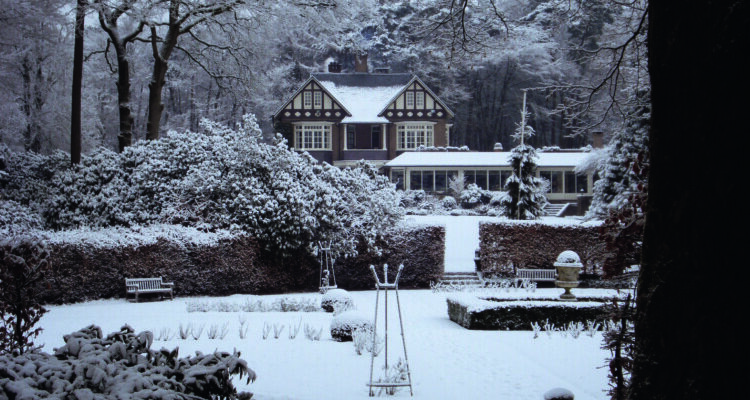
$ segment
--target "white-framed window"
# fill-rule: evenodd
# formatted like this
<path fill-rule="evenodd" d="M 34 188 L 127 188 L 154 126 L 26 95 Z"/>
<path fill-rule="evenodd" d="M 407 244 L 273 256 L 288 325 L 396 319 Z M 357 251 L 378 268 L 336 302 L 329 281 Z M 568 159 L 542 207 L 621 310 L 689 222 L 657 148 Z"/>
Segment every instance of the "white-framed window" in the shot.
<path fill-rule="evenodd" d="M 414 108 L 414 92 L 410 91 L 406 92 L 405 100 L 406 104 L 406 108 Z"/>
<path fill-rule="evenodd" d="M 415 149 L 420 146 L 424 146 L 429 147 L 434 145 L 434 128 L 432 123 L 424 123 L 412 122 L 397 125 L 397 141 L 398 145 L 397 150 L 404 150 Z"/>
<path fill-rule="evenodd" d="M 331 124 L 311 123 L 294 124 L 295 134 L 295 149 L 300 150 L 331 150 Z"/>
<path fill-rule="evenodd" d="M 307 92 L 303 92 L 303 107 L 306 108 L 312 108 L 312 92 L 306 91 Z"/>
<path fill-rule="evenodd" d="M 423 109 L 424 107 L 424 101 L 425 97 L 424 96 L 424 92 L 418 91 L 420 92 L 416 92 L 416 108 L 419 109 Z"/>
<path fill-rule="evenodd" d="M 314 108 L 321 108 L 322 106 L 322 92 L 318 91 L 314 92 L 313 93 L 313 104 Z"/>

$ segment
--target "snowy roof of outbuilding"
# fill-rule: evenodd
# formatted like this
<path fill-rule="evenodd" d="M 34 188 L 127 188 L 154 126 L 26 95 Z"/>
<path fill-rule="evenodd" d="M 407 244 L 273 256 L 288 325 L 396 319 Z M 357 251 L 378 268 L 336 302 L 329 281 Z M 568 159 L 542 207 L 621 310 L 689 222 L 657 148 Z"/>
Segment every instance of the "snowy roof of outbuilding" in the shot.
<path fill-rule="evenodd" d="M 352 74 L 322 73 L 314 75 L 315 79 L 352 115 L 343 118 L 342 123 L 388 123 L 387 119 L 377 114 L 414 78 L 412 74 Z"/>
<path fill-rule="evenodd" d="M 405 152 L 384 165 L 388 167 L 510 167 L 509 160 L 511 152 Z M 538 152 L 537 167 L 575 167 L 588 156 L 587 152 L 572 151 L 570 152 Z"/>

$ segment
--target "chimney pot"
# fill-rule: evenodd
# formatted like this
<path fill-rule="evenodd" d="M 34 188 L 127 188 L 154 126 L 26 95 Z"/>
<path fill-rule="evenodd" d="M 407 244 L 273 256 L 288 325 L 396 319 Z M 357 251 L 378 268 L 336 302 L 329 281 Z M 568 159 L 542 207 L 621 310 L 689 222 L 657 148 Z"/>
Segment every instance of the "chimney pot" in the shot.
<path fill-rule="evenodd" d="M 603 138 L 603 132 L 601 131 L 594 131 L 596 132 L 592 132 L 592 147 L 597 149 L 602 148 L 604 147 Z"/>
<path fill-rule="evenodd" d="M 368 59 L 367 61 L 368 56 L 367 53 L 360 53 L 358 52 L 355 57 L 355 72 L 358 73 L 365 73 L 369 72 L 368 67 Z"/>
<path fill-rule="evenodd" d="M 337 62 L 333 61 L 328 64 L 328 72 L 331 73 L 340 73 L 342 68 L 341 64 Z"/>

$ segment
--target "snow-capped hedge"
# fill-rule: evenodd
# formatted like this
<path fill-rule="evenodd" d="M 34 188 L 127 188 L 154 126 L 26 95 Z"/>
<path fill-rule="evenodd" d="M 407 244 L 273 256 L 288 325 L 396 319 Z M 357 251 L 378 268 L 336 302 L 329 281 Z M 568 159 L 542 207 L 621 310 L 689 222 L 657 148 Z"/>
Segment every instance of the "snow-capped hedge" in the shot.
<path fill-rule="evenodd" d="M 370 269 L 370 265 L 376 265 L 379 272 L 383 264 L 389 264 L 389 282 L 393 282 L 400 263 L 405 266 L 400 278 L 399 287 L 404 288 L 429 288 L 430 282 L 436 282 L 442 277 L 444 269 L 445 237 L 445 228 L 441 226 L 403 226 L 389 231 L 375 243 L 381 251 L 377 253 L 365 251 L 364 243 L 360 243 L 359 253 L 358 257 L 352 257 L 336 260 L 336 275 L 338 286 L 351 290 L 373 289 L 375 285 L 374 278 Z"/>
<path fill-rule="evenodd" d="M 354 302 L 350 294 L 346 290 L 340 289 L 332 289 L 323 294 L 321 301 L 321 308 L 327 312 L 333 313 L 337 315 L 341 313 L 355 308 Z"/>
<path fill-rule="evenodd" d="M 175 283 L 175 295 L 225 295 L 239 293 L 255 294 L 313 290 L 318 289 L 319 262 L 305 250 L 298 250 L 292 257 L 280 258 L 265 250 L 258 240 L 246 234 L 234 234 L 227 231 L 203 232 L 191 227 L 156 225 L 148 227 L 136 227 L 132 230 L 120 227 L 97 230 L 86 229 L 44 233 L 49 239 L 50 267 L 41 283 L 42 302 L 63 303 L 125 296 L 124 278 L 129 277 L 151 277 L 158 276 Z M 376 243 L 379 249 L 378 253 L 367 252 L 368 246 L 364 239 L 359 242 L 359 255 L 337 259 L 335 266 L 338 286 L 350 289 L 371 288 L 375 285 L 368 265 L 387 262 L 394 266 L 404 262 L 406 267 L 401 279 L 402 287 L 429 287 L 430 281 L 436 281 L 443 273 L 444 229 L 440 227 L 416 227 L 405 230 L 391 230 L 383 232 Z"/>
<path fill-rule="evenodd" d="M 466 294 L 455 294 L 447 297 L 448 315 L 451 320 L 468 329 L 491 330 L 531 330 L 531 324 L 548 322 L 560 326 L 572 322 L 598 321 L 603 322 L 609 318 L 610 314 L 606 307 L 604 301 L 583 301 L 571 302 L 551 300 L 527 300 L 519 301 L 496 299 L 485 297 L 479 297 Z"/>
<path fill-rule="evenodd" d="M 553 268 L 553 264 L 560 253 L 570 249 L 579 255 L 584 266 L 582 273 L 598 273 L 606 254 L 605 242 L 599 237 L 599 223 L 550 225 L 540 221 L 509 221 L 496 223 L 480 223 L 480 256 L 481 260 L 479 270 L 486 275 L 510 276 L 514 274 L 513 265 L 517 268 Z"/>
<path fill-rule="evenodd" d="M 249 382 L 256 380 L 256 375 L 240 357 L 239 353 L 217 352 L 178 358 L 178 350 L 170 351 L 163 349 L 156 351 L 150 349 L 153 339 L 152 332 L 143 332 L 136 335 L 131 327 L 126 326 L 104 338 L 100 328 L 93 325 L 64 337 L 65 345 L 55 350 L 55 355 L 39 352 L 30 352 L 14 357 L 10 355 L 0 356 L 0 398 L 23 399 L 164 399 L 174 400 L 202 398 L 250 399 L 253 394 L 245 392 L 238 393 L 231 380 L 234 375 Z"/>
<path fill-rule="evenodd" d="M 58 153 L 48 157 L 26 153 L 13 153 L 4 147 L 0 148 L 5 170 L 0 176 L 0 199 L 15 201 L 40 216 L 48 229 L 127 227 L 160 223 L 187 225 L 200 228 L 241 230 L 257 238 L 266 248 L 285 252 L 306 247 L 320 240 L 332 240 L 339 252 L 352 254 L 359 239 L 373 242 L 379 231 L 397 221 L 402 214 L 394 186 L 371 166 L 364 164 L 345 170 L 318 163 L 307 154 L 292 151 L 279 136 L 273 144 L 262 143 L 260 131 L 254 117 L 247 117 L 242 126 L 232 129 L 204 120 L 201 132 L 171 132 L 163 139 L 139 142 L 119 154 L 101 149 L 84 158 L 79 165 L 72 166 Z M 10 218 L 0 215 L 0 223 L 7 224 Z"/>

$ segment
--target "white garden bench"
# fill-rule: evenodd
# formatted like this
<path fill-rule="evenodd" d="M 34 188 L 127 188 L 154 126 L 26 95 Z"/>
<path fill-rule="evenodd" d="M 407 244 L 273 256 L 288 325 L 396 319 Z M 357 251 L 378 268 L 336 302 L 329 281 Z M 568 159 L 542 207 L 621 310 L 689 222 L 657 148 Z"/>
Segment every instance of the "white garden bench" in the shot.
<path fill-rule="evenodd" d="M 556 281 L 556 269 L 520 269 L 520 268 L 516 270 L 516 277 L 519 279 L 527 279 L 530 281 Z"/>
<path fill-rule="evenodd" d="M 125 278 L 126 292 L 126 298 L 128 294 L 134 294 L 135 298 L 135 302 L 138 302 L 139 294 L 148 293 L 169 293 L 171 299 L 173 299 L 173 293 L 174 283 L 170 282 L 163 282 L 161 277 L 157 277 L 155 278 Z"/>

